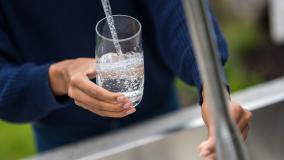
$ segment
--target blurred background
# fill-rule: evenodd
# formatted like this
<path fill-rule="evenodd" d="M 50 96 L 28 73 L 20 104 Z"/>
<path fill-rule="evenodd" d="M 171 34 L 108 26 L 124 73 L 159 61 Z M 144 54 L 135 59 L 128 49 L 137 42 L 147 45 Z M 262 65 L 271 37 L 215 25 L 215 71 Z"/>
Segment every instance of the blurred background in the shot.
<path fill-rule="evenodd" d="M 279 77 L 284 76 L 284 43 L 276 37 L 274 22 L 274 7 L 265 0 L 216 0 L 211 1 L 213 9 L 220 23 L 221 28 L 229 44 L 230 56 L 229 60 L 225 68 L 229 83 L 230 83 L 232 92 L 233 92 Z M 0 120 L 0 160 L 11 160 L 32 155 L 35 154 L 34 142 L 32 138 L 32 131 L 30 125 L 26 124 L 22 125 L 16 125 L 7 123 Z M 196 103 L 197 92 L 195 88 L 188 86 L 178 79 L 176 81 L 176 85 L 179 91 L 180 100 L 183 106 L 187 106 Z"/>

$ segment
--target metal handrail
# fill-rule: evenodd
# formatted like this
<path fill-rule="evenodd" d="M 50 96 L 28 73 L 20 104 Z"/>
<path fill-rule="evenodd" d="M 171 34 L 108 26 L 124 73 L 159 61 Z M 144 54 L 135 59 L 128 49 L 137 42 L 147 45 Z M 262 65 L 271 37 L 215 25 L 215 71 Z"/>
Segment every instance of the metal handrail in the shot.
<path fill-rule="evenodd" d="M 193 47 L 195 51 L 195 55 L 200 72 L 204 87 L 206 90 L 205 94 L 207 98 L 210 105 L 209 109 L 213 112 L 212 116 L 214 120 L 215 126 L 217 154 L 217 160 L 248 160 L 249 158 L 247 150 L 240 137 L 240 133 L 236 126 L 236 124 L 231 120 L 228 109 L 228 104 L 227 99 L 225 95 L 225 89 L 221 74 L 222 73 L 220 60 L 218 58 L 218 52 L 217 43 L 214 37 L 215 36 L 212 21 L 212 19 L 209 14 L 210 13 L 209 6 L 206 0 L 183 0 L 183 5 L 186 13 L 187 25 L 190 31 L 193 43 Z"/>

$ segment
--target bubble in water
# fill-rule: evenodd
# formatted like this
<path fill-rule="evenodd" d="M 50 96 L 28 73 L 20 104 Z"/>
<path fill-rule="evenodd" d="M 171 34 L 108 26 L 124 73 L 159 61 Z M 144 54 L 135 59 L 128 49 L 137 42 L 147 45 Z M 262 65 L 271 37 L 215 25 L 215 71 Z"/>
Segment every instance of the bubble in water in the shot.
<path fill-rule="evenodd" d="M 135 106 L 141 101 L 143 93 L 144 83 L 144 67 L 143 54 L 141 53 L 131 52 L 131 54 L 128 53 L 124 54 L 108 53 L 97 59 L 97 67 L 96 65 L 97 78 L 96 80 L 98 85 L 110 91 L 115 92 L 120 92 L 127 96 L 133 103 Z"/>

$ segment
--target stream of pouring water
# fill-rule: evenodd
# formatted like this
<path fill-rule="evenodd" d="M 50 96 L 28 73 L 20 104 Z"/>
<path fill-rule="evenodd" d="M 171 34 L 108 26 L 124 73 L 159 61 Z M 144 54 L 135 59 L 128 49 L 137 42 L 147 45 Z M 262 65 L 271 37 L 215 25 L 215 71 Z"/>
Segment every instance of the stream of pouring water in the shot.
<path fill-rule="evenodd" d="M 122 50 L 120 45 L 119 42 L 116 30 L 114 23 L 114 19 L 113 18 L 110 4 L 109 0 L 101 0 L 106 17 L 108 24 L 111 34 L 113 41 L 113 43 L 115 47 L 117 54 L 122 54 Z"/>

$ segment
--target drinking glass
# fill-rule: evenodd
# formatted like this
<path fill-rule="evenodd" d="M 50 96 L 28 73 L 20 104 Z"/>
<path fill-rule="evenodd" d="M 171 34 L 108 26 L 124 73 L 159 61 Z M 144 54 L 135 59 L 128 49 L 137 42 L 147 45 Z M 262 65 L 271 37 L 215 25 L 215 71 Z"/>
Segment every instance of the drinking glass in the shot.
<path fill-rule="evenodd" d="M 143 95 L 144 83 L 144 62 L 142 44 L 141 30 L 141 26 L 140 22 L 136 19 L 130 16 L 124 15 L 113 15 L 113 19 L 117 34 L 119 44 L 122 52 L 121 53 L 117 53 L 108 24 L 107 20 L 108 19 L 104 18 L 97 23 L 96 28 L 96 35 L 97 33 L 96 42 L 96 83 L 107 90 L 113 92 L 119 92 L 123 94 L 128 97 L 135 107 L 139 104 L 141 100 Z"/>

